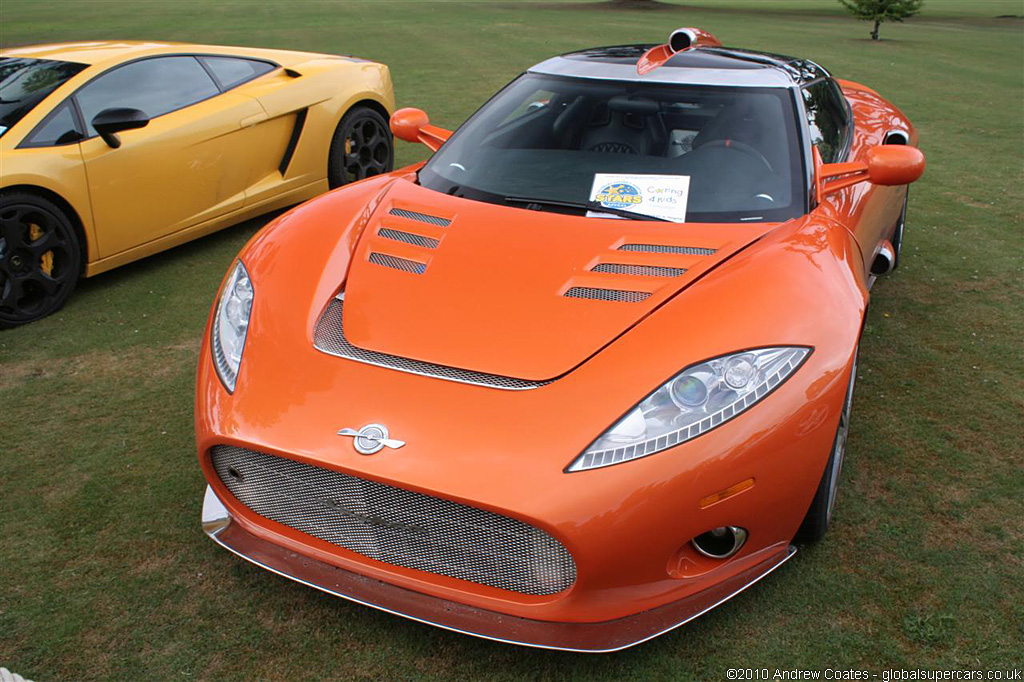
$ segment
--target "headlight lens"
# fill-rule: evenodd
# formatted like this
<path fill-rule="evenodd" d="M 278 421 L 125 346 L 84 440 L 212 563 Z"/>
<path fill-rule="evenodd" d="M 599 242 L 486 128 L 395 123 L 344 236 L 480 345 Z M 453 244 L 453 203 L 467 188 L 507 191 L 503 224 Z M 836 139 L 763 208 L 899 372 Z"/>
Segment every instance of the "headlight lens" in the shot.
<path fill-rule="evenodd" d="M 650 395 L 600 437 L 567 468 L 569 472 L 598 468 L 650 455 L 694 438 L 726 422 L 754 405 L 786 380 L 812 352 L 807 347 L 770 347 L 721 356 L 688 367 Z"/>
<path fill-rule="evenodd" d="M 212 331 L 212 350 L 214 362 L 218 375 L 229 393 L 234 391 L 245 342 L 254 295 L 253 287 L 247 272 L 241 261 L 236 261 L 231 273 L 223 286 L 217 306 Z"/>

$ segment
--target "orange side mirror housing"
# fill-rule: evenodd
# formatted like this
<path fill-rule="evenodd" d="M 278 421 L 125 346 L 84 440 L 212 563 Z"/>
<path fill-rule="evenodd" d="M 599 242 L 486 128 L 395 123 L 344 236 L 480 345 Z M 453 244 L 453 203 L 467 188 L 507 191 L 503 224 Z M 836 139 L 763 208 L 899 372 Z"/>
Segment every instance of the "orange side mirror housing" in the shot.
<path fill-rule="evenodd" d="M 876 185 L 893 186 L 910 184 L 920 178 L 925 168 L 925 159 L 923 154 L 918 148 L 904 145 L 881 145 L 868 149 L 865 161 L 830 164 L 822 164 L 817 148 L 814 148 L 815 176 L 816 195 L 820 198 L 864 181 L 868 181 Z"/>
<path fill-rule="evenodd" d="M 451 136 L 452 132 L 430 124 L 428 115 L 422 109 L 412 108 L 403 108 L 395 111 L 390 120 L 390 129 L 396 137 L 407 142 L 418 142 L 423 144 L 433 151 L 437 151 L 444 142 Z"/>
<path fill-rule="evenodd" d="M 870 148 L 867 153 L 868 180 L 874 184 L 890 186 L 910 184 L 920 178 L 924 172 L 925 162 L 923 153 L 916 147 L 900 145 L 883 145 Z"/>

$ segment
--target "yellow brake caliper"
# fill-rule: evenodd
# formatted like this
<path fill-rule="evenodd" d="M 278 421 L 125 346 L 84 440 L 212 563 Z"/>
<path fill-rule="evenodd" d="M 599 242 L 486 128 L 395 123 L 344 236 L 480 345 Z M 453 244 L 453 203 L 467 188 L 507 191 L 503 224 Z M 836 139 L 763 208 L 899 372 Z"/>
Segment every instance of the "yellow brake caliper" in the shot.
<path fill-rule="evenodd" d="M 48 251 L 42 255 L 40 263 L 41 269 L 47 276 L 52 276 L 53 264 L 53 251 Z M 44 232 L 37 224 L 30 224 L 29 229 L 29 234 L 31 241 L 35 241 L 43 236 Z"/>

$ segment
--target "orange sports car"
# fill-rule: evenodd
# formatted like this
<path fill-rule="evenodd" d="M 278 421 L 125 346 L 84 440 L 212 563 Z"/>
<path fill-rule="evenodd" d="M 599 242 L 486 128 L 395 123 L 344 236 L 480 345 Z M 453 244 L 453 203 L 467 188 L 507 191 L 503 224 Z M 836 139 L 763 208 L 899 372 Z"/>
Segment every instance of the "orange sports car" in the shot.
<path fill-rule="evenodd" d="M 52 313 L 64 304 L 81 276 L 89 277 L 265 212 L 304 201 L 333 187 L 393 169 L 392 139 L 386 124 L 395 104 L 387 66 L 349 57 L 279 50 L 148 42 L 85 42 L 15 48 L 0 53 L 0 329 L 30 322 Z"/>
<path fill-rule="evenodd" d="M 899 263 L 908 185 L 924 172 L 915 130 L 900 112 L 868 87 L 834 78 L 812 61 L 729 48 L 698 29 L 680 29 L 664 44 L 596 48 L 550 58 L 513 80 L 453 134 L 430 124 L 422 110 L 402 109 L 390 119 L 396 137 L 425 144 L 436 152 L 428 162 L 338 189 L 281 217 L 250 241 L 230 268 L 211 313 L 198 371 L 196 425 L 199 459 L 207 481 L 202 527 L 218 544 L 270 571 L 365 605 L 468 634 L 530 646 L 593 652 L 626 648 L 683 624 L 761 579 L 795 554 L 797 544 L 820 539 L 830 525 L 845 451 L 858 349 L 871 283 Z"/>

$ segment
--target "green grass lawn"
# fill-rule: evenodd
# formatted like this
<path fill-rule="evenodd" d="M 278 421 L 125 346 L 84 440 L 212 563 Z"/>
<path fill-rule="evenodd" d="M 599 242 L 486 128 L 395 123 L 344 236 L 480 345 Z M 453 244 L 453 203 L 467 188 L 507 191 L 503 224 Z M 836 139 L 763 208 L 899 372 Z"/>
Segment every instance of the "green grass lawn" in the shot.
<path fill-rule="evenodd" d="M 199 529 L 203 484 L 193 448 L 192 403 L 199 339 L 212 297 L 233 255 L 269 218 L 265 217 L 85 282 L 65 309 L 50 319 L 0 335 L 0 664 L 39 682 L 50 680 L 599 678 L 620 679 L 724 679 L 727 668 L 1010 668 L 1024 662 L 1024 463 L 1022 459 L 1022 310 L 1024 149 L 1024 23 L 996 16 L 1024 14 L 1020 0 L 927 0 L 925 14 L 905 24 L 883 25 L 881 43 L 868 40 L 869 25 L 844 16 L 830 0 L 706 0 L 656 11 L 615 11 L 587 3 L 239 1 L 5 0 L 0 4 L 0 45 L 107 38 L 144 38 L 278 47 L 355 54 L 391 64 L 399 104 L 421 106 L 440 126 L 455 127 L 494 91 L 532 63 L 551 54 L 592 45 L 658 41 L 677 25 L 700 25 L 729 44 L 807 56 L 842 76 L 868 84 L 900 106 L 918 127 L 929 168 L 912 193 L 903 267 L 875 288 L 862 352 L 849 454 L 835 525 L 822 545 L 806 549 L 755 588 L 684 628 L 627 652 L 599 657 L 529 650 L 460 636 L 347 603 L 257 569 L 212 544 Z M 399 143 L 399 164 L 425 158 L 425 148 Z"/>

